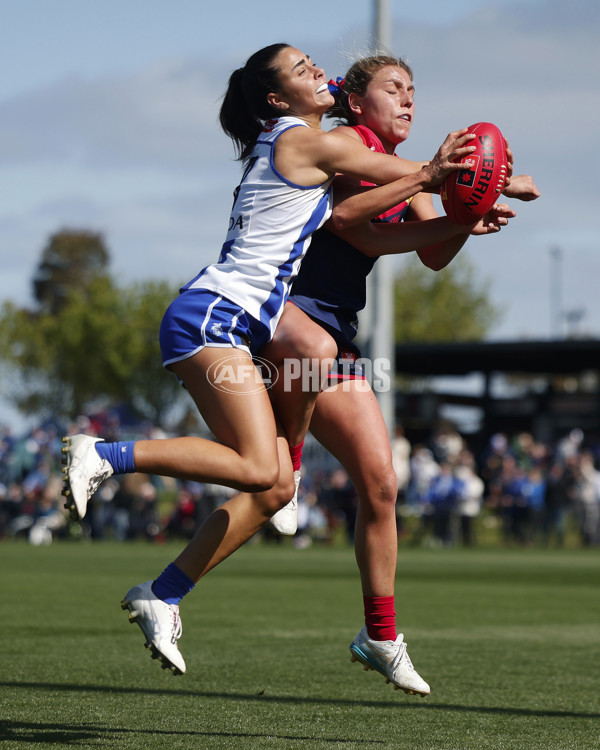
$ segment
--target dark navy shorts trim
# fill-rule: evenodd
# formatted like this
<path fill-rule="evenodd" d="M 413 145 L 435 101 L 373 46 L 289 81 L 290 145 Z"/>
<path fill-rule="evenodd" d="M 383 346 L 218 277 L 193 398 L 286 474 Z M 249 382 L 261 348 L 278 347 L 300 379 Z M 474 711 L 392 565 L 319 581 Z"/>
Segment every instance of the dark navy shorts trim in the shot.
<path fill-rule="evenodd" d="M 363 367 L 360 361 L 360 354 L 354 345 L 351 350 L 338 349 L 337 356 L 329 372 L 327 380 L 327 387 L 331 387 L 341 382 L 349 380 L 366 380 L 367 376 Z"/>

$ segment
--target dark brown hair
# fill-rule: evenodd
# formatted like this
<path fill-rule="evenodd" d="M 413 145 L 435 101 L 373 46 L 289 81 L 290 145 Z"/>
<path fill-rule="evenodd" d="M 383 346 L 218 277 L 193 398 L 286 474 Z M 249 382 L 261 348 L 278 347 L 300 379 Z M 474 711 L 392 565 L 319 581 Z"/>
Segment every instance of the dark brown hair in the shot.
<path fill-rule="evenodd" d="M 219 120 L 222 128 L 233 140 L 240 160 L 247 159 L 259 134 L 263 127 L 263 122 L 278 115 L 278 111 L 267 102 L 268 93 L 279 92 L 280 82 L 279 77 L 280 69 L 272 62 L 282 50 L 290 46 L 286 43 L 276 43 L 268 46 L 253 54 L 242 68 L 237 69 L 231 74 L 219 114 Z"/>

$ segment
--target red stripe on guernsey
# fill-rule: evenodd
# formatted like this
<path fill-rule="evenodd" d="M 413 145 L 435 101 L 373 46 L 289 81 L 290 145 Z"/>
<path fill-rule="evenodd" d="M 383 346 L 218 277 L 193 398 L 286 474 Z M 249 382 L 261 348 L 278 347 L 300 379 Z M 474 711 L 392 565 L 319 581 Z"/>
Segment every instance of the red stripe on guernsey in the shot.
<path fill-rule="evenodd" d="M 379 641 L 388 640 L 395 641 L 397 636 L 395 617 L 394 597 L 369 597 L 363 596 L 365 618 L 365 622 L 369 638 Z"/>

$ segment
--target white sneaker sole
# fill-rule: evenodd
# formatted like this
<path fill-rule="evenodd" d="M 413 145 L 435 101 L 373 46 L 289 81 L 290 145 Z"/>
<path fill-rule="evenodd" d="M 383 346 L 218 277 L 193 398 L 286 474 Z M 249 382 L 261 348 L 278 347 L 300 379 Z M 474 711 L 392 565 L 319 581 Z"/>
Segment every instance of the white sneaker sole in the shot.
<path fill-rule="evenodd" d="M 67 436 L 62 438 L 63 446 L 61 450 L 62 456 L 62 470 L 63 488 L 61 493 L 65 498 L 64 508 L 69 511 L 69 516 L 72 521 L 79 521 L 83 518 L 76 505 L 70 485 L 69 474 L 69 468 L 71 464 L 71 458 L 72 438 Z"/>
<path fill-rule="evenodd" d="M 121 601 L 121 610 L 129 610 L 128 617 L 130 624 L 138 624 L 146 639 L 145 646 L 151 653 L 152 659 L 158 660 L 161 664 L 162 669 L 168 669 L 176 676 L 183 675 L 183 672 L 176 666 L 152 643 L 141 622 L 138 620 L 139 614 L 132 609 L 130 602 L 125 599 Z"/>
<path fill-rule="evenodd" d="M 73 479 L 72 472 L 81 471 L 80 464 L 92 446 L 103 441 L 81 434 L 72 436 L 66 436 L 62 438 L 63 445 L 62 450 L 62 472 L 63 488 L 61 494 L 65 496 L 66 500 L 64 507 L 69 511 L 72 520 L 79 521 L 86 515 L 88 503 L 102 482 L 113 474 L 112 468 L 107 461 L 101 459 L 96 454 L 95 459 L 98 465 L 95 467 L 96 473 L 86 479 L 86 483 L 81 482 L 81 476 Z M 76 456 L 80 465 L 72 466 Z"/>

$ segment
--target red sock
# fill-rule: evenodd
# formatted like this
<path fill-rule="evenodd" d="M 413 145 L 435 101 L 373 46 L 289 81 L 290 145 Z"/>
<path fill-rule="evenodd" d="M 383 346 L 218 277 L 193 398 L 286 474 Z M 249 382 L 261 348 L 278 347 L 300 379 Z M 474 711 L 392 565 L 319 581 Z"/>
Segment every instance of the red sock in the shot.
<path fill-rule="evenodd" d="M 304 443 L 304 439 L 301 443 L 296 446 L 289 446 L 290 454 L 294 471 L 299 471 L 301 466 L 301 462 L 302 452 Z"/>
<path fill-rule="evenodd" d="M 371 597 L 363 596 L 365 618 L 365 622 L 369 638 L 379 641 L 386 640 L 395 641 L 397 636 L 395 617 L 394 596 L 382 597 Z"/>

